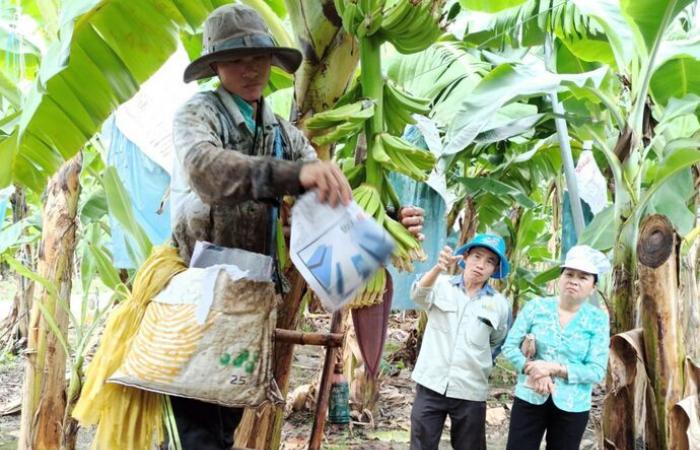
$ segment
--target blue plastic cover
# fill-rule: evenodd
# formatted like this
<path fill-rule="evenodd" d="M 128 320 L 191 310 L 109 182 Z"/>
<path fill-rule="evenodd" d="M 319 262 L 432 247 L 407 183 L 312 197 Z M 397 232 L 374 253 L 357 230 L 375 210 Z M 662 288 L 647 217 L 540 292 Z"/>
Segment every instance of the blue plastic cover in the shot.
<path fill-rule="evenodd" d="M 568 250 L 572 247 L 576 245 L 578 240 L 576 234 L 570 200 L 568 191 L 565 191 L 563 197 L 562 213 L 561 260 L 563 261 Z M 584 225 L 588 225 L 592 220 L 594 216 L 588 203 L 581 199 L 580 201 L 584 218 Z"/>
<path fill-rule="evenodd" d="M 9 200 L 14 190 L 13 185 L 6 188 L 0 189 L 0 228 L 2 228 L 8 204 L 9 204 Z"/>
<path fill-rule="evenodd" d="M 170 184 L 170 176 L 166 171 L 149 158 L 114 125 L 114 120 L 110 119 L 103 128 L 103 133 L 109 137 L 109 147 L 107 163 L 115 167 L 120 178 L 132 202 L 134 215 L 137 221 L 142 227 L 154 245 L 162 244 L 171 237 L 169 202 L 165 204 L 163 210 L 159 213 L 161 202 Z M 116 219 L 110 215 L 110 223 L 112 234 L 111 246 L 114 265 L 119 268 L 134 268 L 126 247 L 124 230 Z"/>
<path fill-rule="evenodd" d="M 410 288 L 417 275 L 426 272 L 436 264 L 440 250 L 447 244 L 447 231 L 446 204 L 440 195 L 425 183 L 418 182 L 406 176 L 392 172 L 389 177 L 389 181 L 396 191 L 402 205 L 413 205 L 425 209 L 425 221 L 423 227 L 423 233 L 425 237 L 423 248 L 427 255 L 427 261 L 420 263 L 414 263 L 414 272 L 410 273 L 397 271 L 393 266 L 389 266 L 389 271 L 393 279 L 394 293 L 393 291 L 392 309 L 398 310 L 417 309 L 416 305 L 410 300 Z M 403 137 L 414 145 L 427 151 L 428 147 L 417 127 L 409 126 Z"/>

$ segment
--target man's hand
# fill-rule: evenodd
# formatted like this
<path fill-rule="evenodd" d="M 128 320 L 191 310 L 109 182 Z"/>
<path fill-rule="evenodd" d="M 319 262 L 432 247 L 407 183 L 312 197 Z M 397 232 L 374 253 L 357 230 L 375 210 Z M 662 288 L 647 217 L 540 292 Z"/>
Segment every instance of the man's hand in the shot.
<path fill-rule="evenodd" d="M 452 266 L 457 260 L 461 259 L 461 256 L 454 256 L 453 251 L 449 246 L 445 246 L 441 251 L 436 266 L 434 266 L 433 270 L 438 270 L 441 272 L 445 272 L 449 271 Z"/>
<path fill-rule="evenodd" d="M 448 271 L 451 266 L 462 257 L 458 256 L 454 256 L 453 251 L 449 246 L 444 246 L 439 255 L 438 262 L 427 272 L 422 276 L 418 283 L 419 287 L 424 288 L 431 287 L 435 282 L 440 274 L 440 273 Z"/>
<path fill-rule="evenodd" d="M 424 221 L 424 210 L 421 208 L 413 206 L 408 206 L 400 208 L 398 215 L 401 223 L 414 237 L 420 241 L 424 240 L 424 236 L 422 232 Z"/>
<path fill-rule="evenodd" d="M 317 161 L 310 163 L 304 164 L 300 172 L 299 179 L 301 186 L 308 190 L 316 190 L 318 197 L 321 202 L 327 202 L 330 206 L 335 207 L 339 201 L 344 205 L 348 205 L 352 198 L 352 191 L 346 178 L 342 172 L 333 162 L 323 161 Z"/>

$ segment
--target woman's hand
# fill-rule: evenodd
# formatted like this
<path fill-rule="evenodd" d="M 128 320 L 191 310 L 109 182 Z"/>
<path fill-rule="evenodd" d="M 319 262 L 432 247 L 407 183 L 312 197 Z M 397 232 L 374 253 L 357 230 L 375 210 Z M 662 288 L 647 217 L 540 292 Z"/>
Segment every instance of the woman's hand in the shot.
<path fill-rule="evenodd" d="M 536 392 L 541 395 L 546 395 L 554 393 L 555 385 L 551 377 L 548 376 L 533 380 L 530 376 L 529 383 Z"/>
<path fill-rule="evenodd" d="M 524 369 L 524 373 L 530 376 L 534 379 L 539 379 L 545 377 L 549 377 L 552 375 L 556 375 L 560 370 L 561 366 L 557 363 L 540 360 L 532 361 L 526 363 Z"/>
<path fill-rule="evenodd" d="M 534 334 L 528 333 L 525 337 L 521 345 L 521 351 L 525 357 L 529 360 L 535 357 L 536 351 L 536 343 Z"/>

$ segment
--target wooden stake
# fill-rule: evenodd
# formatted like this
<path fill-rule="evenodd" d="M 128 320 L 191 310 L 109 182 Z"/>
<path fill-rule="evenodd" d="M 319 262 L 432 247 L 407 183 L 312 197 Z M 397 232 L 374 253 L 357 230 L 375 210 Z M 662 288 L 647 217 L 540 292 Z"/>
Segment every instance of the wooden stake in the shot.
<path fill-rule="evenodd" d="M 330 382 L 333 372 L 336 360 L 336 349 L 332 347 L 328 347 L 326 353 L 321 381 L 318 392 L 314 422 L 308 448 L 310 450 L 319 450 L 323 436 L 325 424 L 327 416 L 330 393 Z M 340 333 L 342 327 L 342 313 L 338 311 L 332 315 L 330 334 Z"/>
<path fill-rule="evenodd" d="M 340 347 L 342 344 L 344 335 L 341 333 L 309 333 L 289 330 L 275 329 L 274 336 L 276 341 L 289 344 L 310 345 L 329 347 Z"/>

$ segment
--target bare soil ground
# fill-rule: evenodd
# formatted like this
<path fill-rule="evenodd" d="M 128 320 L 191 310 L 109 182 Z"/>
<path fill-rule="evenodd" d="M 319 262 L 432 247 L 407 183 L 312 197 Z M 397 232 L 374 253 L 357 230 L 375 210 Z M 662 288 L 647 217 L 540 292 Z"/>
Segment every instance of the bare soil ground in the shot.
<path fill-rule="evenodd" d="M 409 450 L 410 411 L 415 391 L 415 383 L 410 380 L 410 367 L 402 362 L 389 362 L 393 353 L 400 349 L 414 327 L 417 319 L 411 314 L 393 314 L 390 319 L 377 414 L 373 417 L 355 413 L 350 426 L 327 425 L 323 448 L 329 450 L 386 450 L 390 449 Z M 492 389 L 487 404 L 487 441 L 489 450 L 500 450 L 505 448 L 515 374 L 504 359 L 499 357 L 491 378 Z M 23 358 L 0 354 L 0 412 L 16 403 L 21 397 L 24 369 Z M 314 384 L 323 363 L 323 349 L 310 346 L 298 346 L 295 352 L 293 371 L 289 389 L 290 393 L 300 386 Z M 282 449 L 294 450 L 307 448 L 314 411 L 304 408 L 294 411 L 289 408 L 282 435 Z M 0 416 L 0 450 L 16 449 L 19 429 L 19 413 Z M 596 429 L 599 422 L 602 393 L 598 388 L 594 394 L 594 406 L 581 449 L 592 450 L 596 448 Z M 301 328 L 305 331 L 328 331 L 329 315 L 311 315 L 304 319 Z M 79 449 L 88 449 L 93 431 L 82 429 L 79 438 Z M 443 434 L 440 450 L 449 449 L 449 422 Z M 0 282 L 0 306 L 6 306 L 9 299 Z M 313 394 L 306 405 L 313 408 Z"/>

